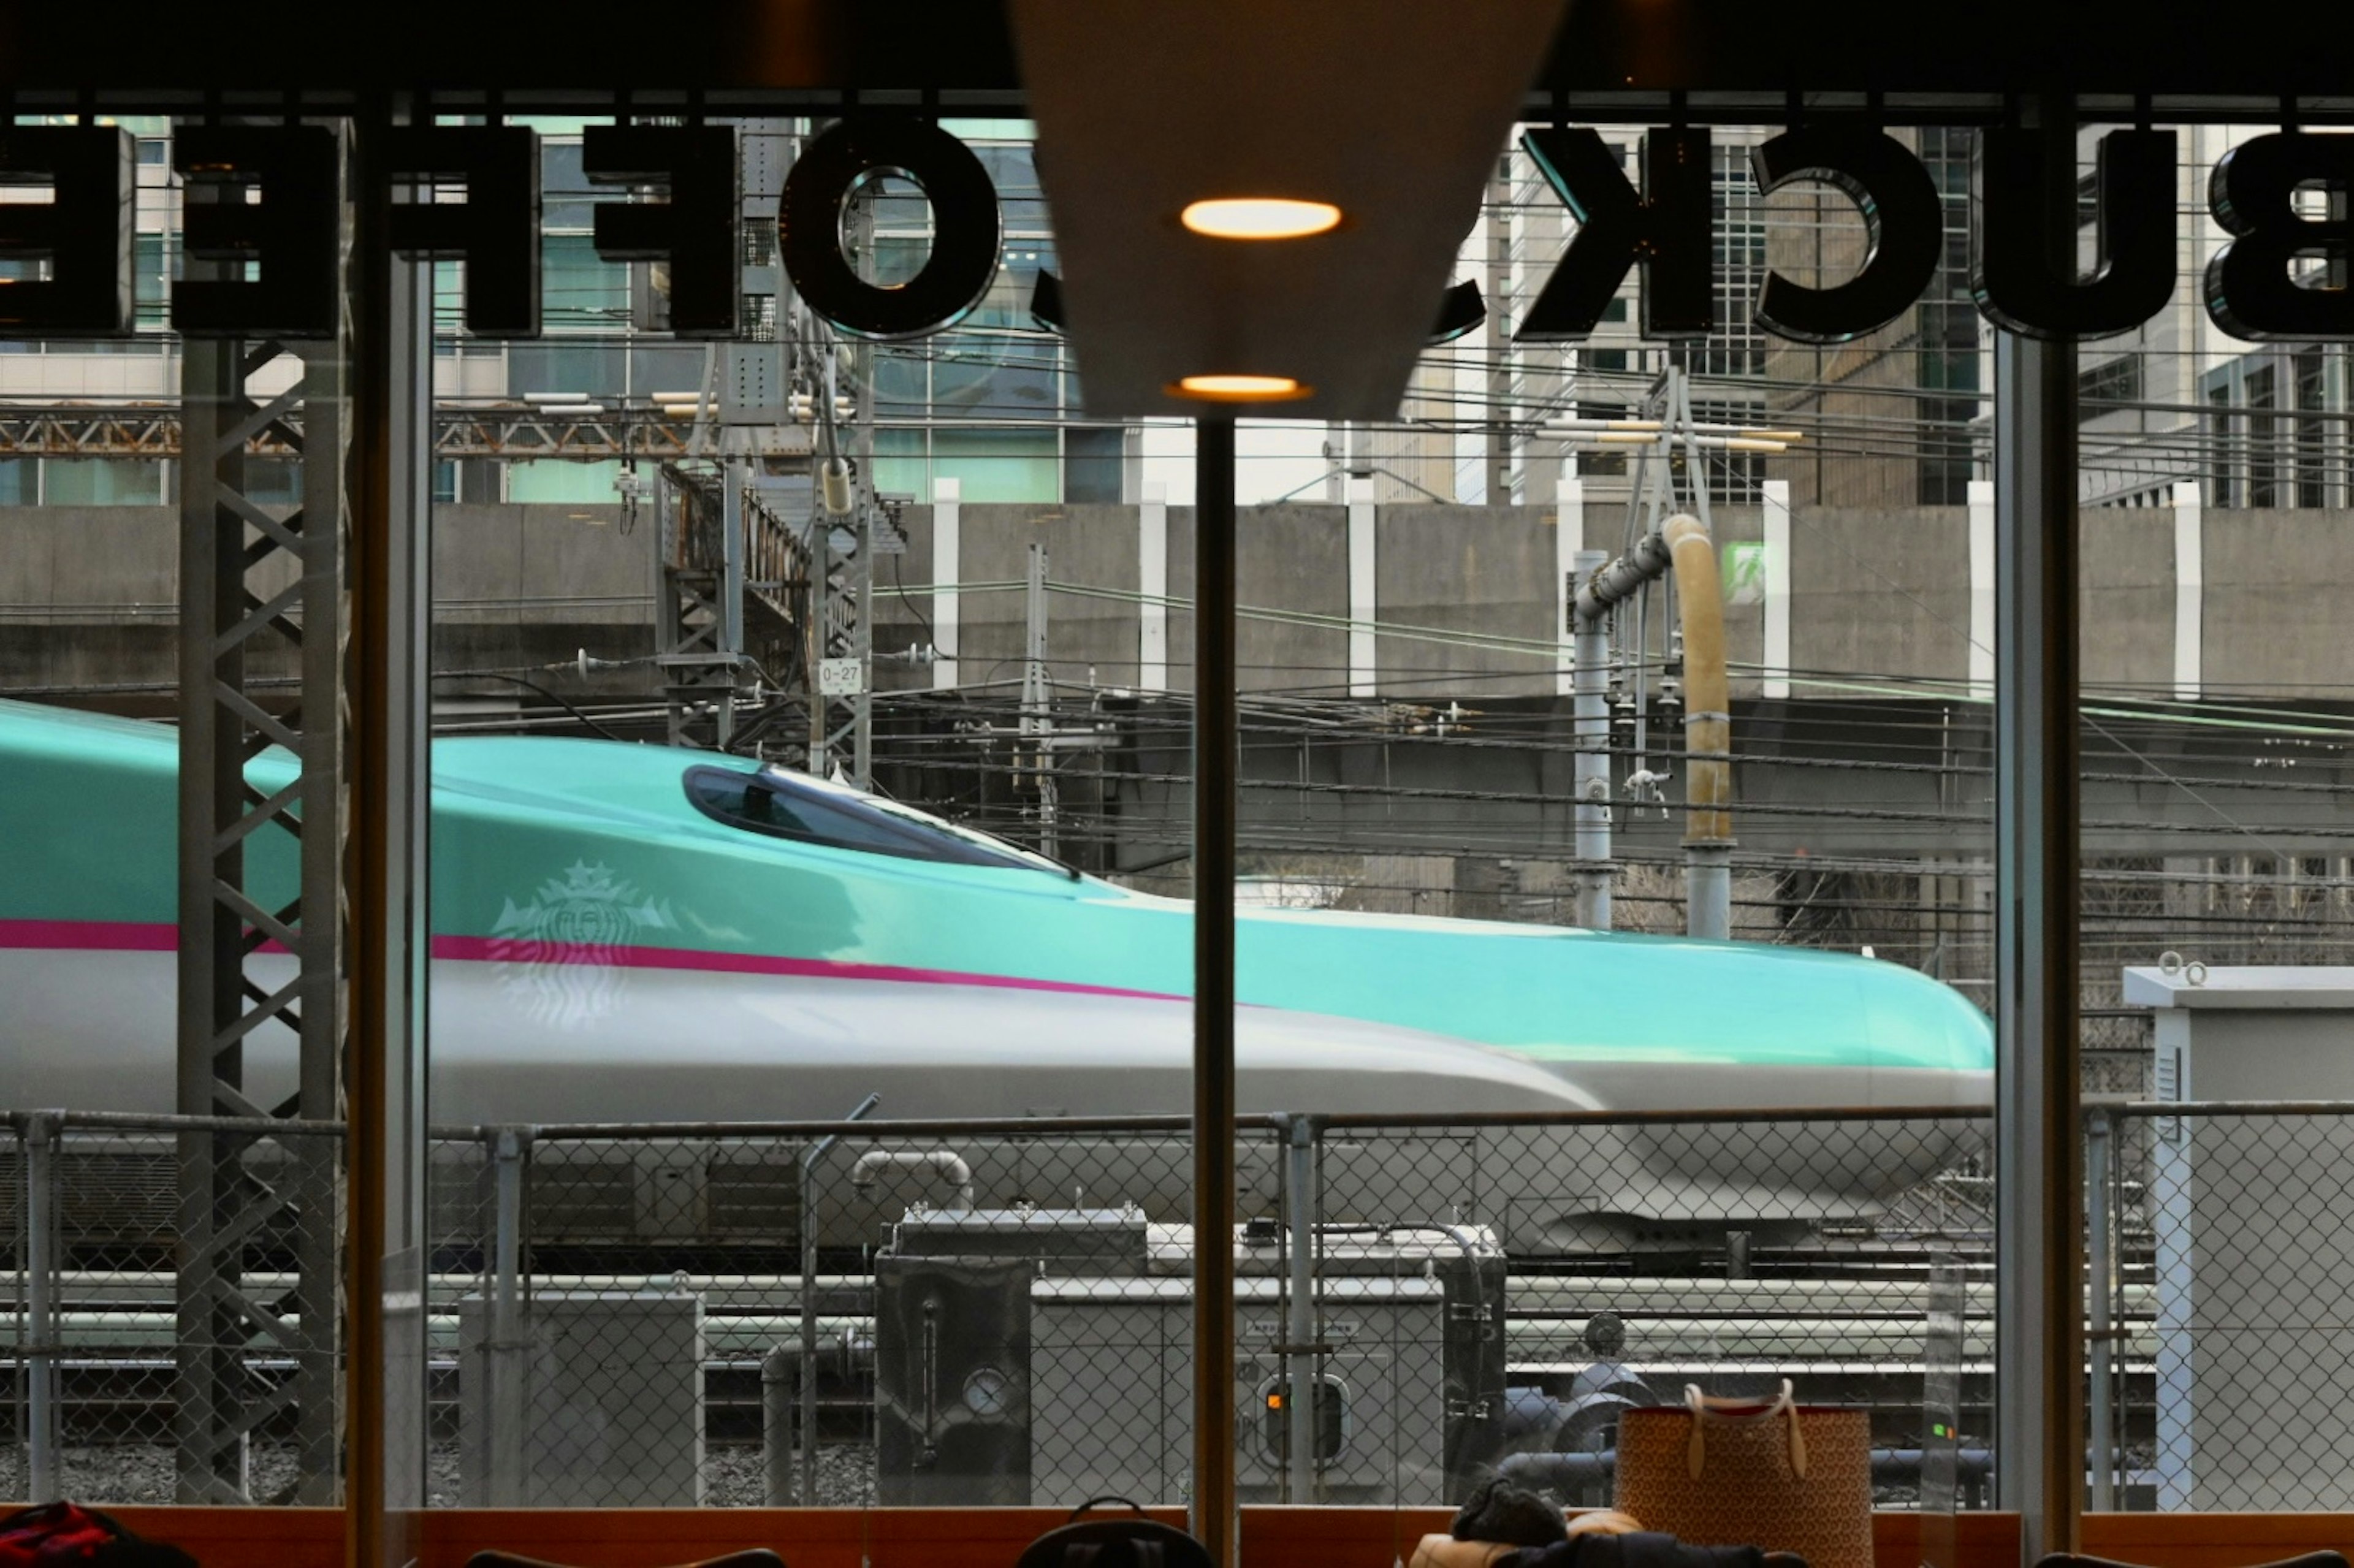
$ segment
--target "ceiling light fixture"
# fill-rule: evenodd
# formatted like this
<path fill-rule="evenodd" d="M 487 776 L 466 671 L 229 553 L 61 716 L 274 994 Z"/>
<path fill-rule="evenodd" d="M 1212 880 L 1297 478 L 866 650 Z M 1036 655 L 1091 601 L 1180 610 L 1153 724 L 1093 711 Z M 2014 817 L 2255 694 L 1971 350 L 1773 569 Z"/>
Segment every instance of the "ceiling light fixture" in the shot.
<path fill-rule="evenodd" d="M 1274 402 L 1294 400 L 1310 397 L 1314 389 L 1289 376 L 1236 374 L 1188 375 L 1167 390 L 1175 396 L 1213 402 Z"/>
<path fill-rule="evenodd" d="M 1255 240 L 1270 240 L 1305 238 L 1331 231 L 1341 223 L 1341 208 L 1330 203 L 1281 197 L 1234 197 L 1200 200 L 1189 204 L 1179 216 L 1187 229 L 1212 238 Z"/>

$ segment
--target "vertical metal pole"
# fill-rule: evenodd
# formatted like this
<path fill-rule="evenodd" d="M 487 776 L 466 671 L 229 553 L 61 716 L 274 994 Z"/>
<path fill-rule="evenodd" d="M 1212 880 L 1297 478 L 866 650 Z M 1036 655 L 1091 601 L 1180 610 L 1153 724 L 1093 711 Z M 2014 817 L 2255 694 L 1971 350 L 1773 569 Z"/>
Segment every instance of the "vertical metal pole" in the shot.
<path fill-rule="evenodd" d="M 723 656 L 739 655 L 744 650 L 742 620 L 744 594 L 747 518 L 745 494 L 753 469 L 748 461 L 730 458 L 721 468 L 721 535 L 717 651 Z M 730 664 L 715 719 L 715 746 L 725 750 L 732 738 L 740 672 Z M 812 702 L 818 715 L 812 736 L 811 768 L 822 771 L 823 703 Z M 823 542 L 821 537 L 812 546 L 821 565 L 820 593 L 822 589 Z"/>
<path fill-rule="evenodd" d="M 1051 737 L 1054 726 L 1046 659 L 1048 644 L 1047 552 L 1044 545 L 1033 542 L 1028 547 L 1025 588 L 1025 657 L 1019 732 L 1028 745 L 1026 761 L 1038 798 L 1039 847 L 1049 857 L 1059 856 L 1058 797 Z"/>
<path fill-rule="evenodd" d="M 229 702 L 244 697 L 246 639 L 234 634 L 243 611 L 243 526 L 223 498 L 242 489 L 243 443 L 227 438 L 241 387 L 238 343 L 191 338 L 181 344 L 180 671 L 176 1110 L 202 1117 L 242 1110 L 243 922 L 224 892 L 245 886 L 242 722 Z M 225 1134 L 191 1130 L 179 1134 L 175 1398 L 175 1500 L 187 1504 L 243 1501 L 223 1434 L 235 1426 L 241 1368 L 228 1347 L 237 1324 L 219 1305 L 242 1260 L 226 1255 L 215 1237 L 234 1227 L 239 1141 Z M 201 205 L 218 192 L 192 184 L 186 197 Z M 203 276 L 217 264 L 191 260 L 190 276 Z"/>
<path fill-rule="evenodd" d="M 818 1331 L 818 1242 L 813 1201 L 815 1167 L 836 1139 L 829 1135 L 805 1150 L 800 1164 L 799 1218 L 801 1245 L 800 1296 L 799 1348 L 801 1371 L 799 1390 L 799 1419 L 801 1453 L 799 1501 L 804 1506 L 816 1507 L 818 1466 L 816 1361 Z"/>
<path fill-rule="evenodd" d="M 1209 415 L 1196 421 L 1193 803 L 1194 961 L 1193 1500 L 1193 1532 L 1206 1547 L 1213 1568 L 1229 1568 L 1235 1560 L 1234 1216 L 1235 1207 L 1235 786 L 1238 751 L 1235 611 L 1235 428 L 1231 416 Z"/>
<path fill-rule="evenodd" d="M 185 1113 L 334 1119 L 344 1056 L 345 592 L 345 335 L 334 330 L 302 344 L 192 340 L 183 345 L 181 534 L 178 1108 Z M 175 1433 L 177 1495 L 184 1502 L 244 1500 L 250 1434 L 292 1414 L 300 1502 L 334 1504 L 338 1484 L 336 1146 L 315 1135 L 281 1139 L 286 1165 L 267 1181 L 244 1158 L 255 1137 L 207 1131 L 181 1136 Z M 292 1310 L 257 1320 L 241 1297 L 245 1240 L 263 1219 L 283 1213 L 294 1219 Z M 245 488 L 246 442 L 266 425 L 302 453 L 302 504 L 266 524 Z M 298 1040 L 299 1090 L 293 1100 L 266 1105 L 248 1096 L 242 1046 L 283 1033 Z M 248 690 L 245 650 L 291 641 L 301 674 L 294 700 L 270 712 Z M 296 788 L 264 797 L 247 791 L 243 764 L 266 744 L 292 752 L 301 762 Z M 298 896 L 249 885 L 248 843 L 282 847 L 299 848 Z M 251 1375 L 249 1355 L 281 1352 L 293 1369 L 284 1380 Z M 229 197 L 218 184 L 196 179 L 186 192 L 194 207 Z M 288 357 L 301 361 L 301 379 L 274 395 L 260 388 L 282 381 Z M 223 264 L 196 260 L 189 275 L 219 281 Z M 261 972 L 281 962 L 278 951 L 294 958 L 292 982 Z M 347 181 L 336 171 L 332 194 L 340 201 Z"/>
<path fill-rule="evenodd" d="M 54 1293 L 58 1255 L 56 1167 L 60 1113 L 44 1110 L 28 1116 L 23 1139 L 26 1160 L 26 1361 L 27 1422 L 27 1433 L 28 1502 L 40 1505 L 61 1497 L 55 1362 L 58 1349 Z"/>
<path fill-rule="evenodd" d="M 490 1341 L 485 1361 L 491 1382 L 484 1405 L 488 1426 L 486 1445 L 489 1507 L 526 1507 L 524 1479 L 524 1438 L 528 1340 L 522 1310 L 520 1248 L 524 1213 L 525 1159 L 533 1130 L 529 1128 L 502 1127 L 493 1132 L 495 1197 Z"/>
<path fill-rule="evenodd" d="M 767 1352 L 761 1362 L 764 1506 L 790 1507 L 794 1501 L 793 1429 L 799 1397 L 799 1346 L 778 1344 Z"/>
<path fill-rule="evenodd" d="M 813 1201 L 815 1168 L 839 1139 L 830 1133 L 806 1148 L 800 1161 L 798 1202 L 801 1245 L 800 1332 L 801 1501 L 804 1507 L 817 1505 L 817 1438 L 818 1241 Z M 865 1118 L 879 1104 L 880 1095 L 869 1093 L 845 1119 L 853 1122 Z"/>
<path fill-rule="evenodd" d="M 2075 356 L 2073 346 L 1998 332 L 1995 338 L 1997 1010 L 1997 1266 L 2004 1308 L 1997 1322 L 1997 1472 L 1999 1506 L 2020 1513 L 2024 1560 L 2077 1550 L 2084 1477 L 2083 1339 L 2078 988 L 2078 717 Z M 2033 101 L 2046 155 L 2042 219 L 2052 248 L 2047 261 L 2063 276 L 2075 276 L 2074 121 L 2072 100 L 2054 93 Z"/>
<path fill-rule="evenodd" d="M 2114 1511 L 2116 1472 L 2114 1398 L 2115 1339 L 2114 1308 L 2117 1263 L 2114 1222 L 2114 1178 L 2115 1123 L 2107 1107 L 2095 1107 L 2084 1121 L 2090 1323 L 2087 1337 L 2091 1355 L 2089 1433 L 2092 1445 L 2090 1509 L 2098 1511 Z"/>
<path fill-rule="evenodd" d="M 874 589 L 877 504 L 870 500 L 859 506 L 855 532 L 855 556 L 849 568 L 856 611 L 852 630 L 851 653 L 859 665 L 859 689 L 851 700 L 853 718 L 851 782 L 861 790 L 872 787 L 873 753 L 874 627 L 875 606 Z"/>
<path fill-rule="evenodd" d="M 1574 923 L 1587 929 L 1609 930 L 1612 924 L 1612 895 L 1608 682 L 1608 641 L 1606 617 L 1579 618 L 1576 586 L 1602 568 L 1609 558 L 1605 551 L 1578 550 L 1574 556 L 1574 577 L 1566 595 L 1574 641 L 1573 669 L 1575 763 L 1574 850 L 1577 861 Z M 1559 525 L 1571 525 L 1565 516 Z"/>
<path fill-rule="evenodd" d="M 346 866 L 351 944 L 346 1104 L 349 1213 L 345 1238 L 345 1559 L 349 1568 L 398 1564 L 416 1556 L 414 1510 L 421 1507 L 425 1454 L 424 1381 L 426 1023 L 429 969 L 431 266 L 393 260 L 386 233 L 391 192 L 377 148 L 394 116 L 389 98 L 369 95 L 353 119 L 355 193 L 349 270 L 349 666 L 351 781 Z"/>
<path fill-rule="evenodd" d="M 1288 1211 L 1288 1320 L 1285 1331 L 1288 1347 L 1285 1360 L 1287 1392 L 1288 1502 L 1303 1505 L 1317 1502 L 1318 1464 L 1315 1406 L 1321 1386 L 1321 1367 L 1316 1351 L 1319 1320 L 1315 1275 L 1318 1128 L 1312 1116 L 1294 1115 L 1288 1128 L 1286 1190 Z"/>

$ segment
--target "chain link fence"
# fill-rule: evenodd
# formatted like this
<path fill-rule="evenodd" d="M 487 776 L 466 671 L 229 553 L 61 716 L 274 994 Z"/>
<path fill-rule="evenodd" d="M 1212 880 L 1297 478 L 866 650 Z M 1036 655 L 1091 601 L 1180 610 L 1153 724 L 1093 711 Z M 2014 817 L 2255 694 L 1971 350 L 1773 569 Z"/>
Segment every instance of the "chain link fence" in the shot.
<path fill-rule="evenodd" d="M 11 1441 L 0 1459 L 0 1485 L 10 1496 L 136 1501 L 334 1502 L 337 1493 L 335 1267 L 341 1128 L 330 1125 L 48 1112 L 11 1114 L 0 1156 L 0 1232 L 9 1238 L 12 1340 L 8 1389 Z"/>
<path fill-rule="evenodd" d="M 2094 1506 L 2203 1510 L 2337 1510 L 2354 1506 L 2354 1103 L 2173 1104 L 2144 1101 L 2094 1107 L 2087 1116 Z"/>
<path fill-rule="evenodd" d="M 426 1494 L 436 1506 L 1073 1503 L 1109 1491 L 1160 1504 L 1186 1502 L 1192 1430 L 1191 1136 L 1183 1118 L 443 1129 L 431 1147 L 424 1371 Z M 1992 1315 L 1990 1194 L 1983 1115 L 1861 1109 L 1451 1118 L 1249 1117 L 1236 1135 L 1236 1487 L 1243 1501 L 1447 1503 L 1498 1469 L 1577 1503 L 1608 1495 L 1617 1414 L 1700 1383 L 1719 1393 L 1769 1389 L 1788 1376 L 1805 1399 L 1870 1407 L 1882 1502 L 1902 1505 L 1917 1478 L 1933 1269 L 1956 1264 L 1969 1281 L 1960 1372 L 1965 1493 L 1982 1492 Z M 10 1432 L 0 1482 L 98 1501 L 302 1500 L 333 1485 L 334 1447 L 306 1447 L 302 1375 L 322 1350 L 299 1333 L 306 1226 L 333 1211 L 334 1131 L 16 1117 L 5 1151 L 14 1315 Z M 215 1196 L 206 1311 L 183 1307 L 186 1160 L 200 1154 Z"/>
<path fill-rule="evenodd" d="M 790 1126 L 487 1128 L 438 1145 L 434 1180 L 432 1501 L 458 1505 L 1067 1504 L 1107 1492 L 1182 1504 L 1192 1455 L 1191 1139 L 1182 1118 Z M 1982 1119 L 1964 1113 L 1832 1112 L 1472 1119 L 1249 1118 L 1236 1138 L 1236 1487 L 1245 1501 L 1445 1502 L 1500 1466 L 1573 1501 L 1608 1491 L 1616 1412 L 1701 1383 L 1734 1393 L 1793 1375 L 1810 1397 L 1867 1403 L 1878 1413 L 1885 1499 L 1903 1501 L 1915 1470 L 1930 1266 L 1955 1257 L 1984 1275 L 1991 1244 Z M 1975 1288 L 1967 1394 L 1984 1428 L 1988 1287 Z"/>

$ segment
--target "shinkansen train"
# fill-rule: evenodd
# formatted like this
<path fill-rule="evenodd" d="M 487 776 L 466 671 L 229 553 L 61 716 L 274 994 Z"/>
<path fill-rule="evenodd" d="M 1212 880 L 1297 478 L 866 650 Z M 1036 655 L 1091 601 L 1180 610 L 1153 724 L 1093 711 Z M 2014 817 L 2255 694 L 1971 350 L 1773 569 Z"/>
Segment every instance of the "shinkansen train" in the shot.
<path fill-rule="evenodd" d="M 911 1118 L 1181 1112 L 1190 1107 L 1190 906 L 1102 881 L 878 796 L 732 756 L 553 736 L 440 740 L 433 748 L 431 1101 L 436 1122 L 598 1122 L 834 1118 L 875 1092 L 885 1116 Z M 1951 989 L 1893 964 L 1819 951 L 1440 918 L 1268 909 L 1237 918 L 1237 1094 L 1244 1111 L 1479 1112 L 1615 1108 L 1984 1106 L 1993 1050 L 1985 1015 Z M 170 1110 L 175 1085 L 176 732 L 158 725 L 0 702 L 0 1106 Z M 1628 1138 L 1532 1165 L 1522 1229 L 1571 1245 L 1601 1214 L 1734 1225 L 1761 1215 L 1824 1217 L 1861 1211 L 1956 1157 L 1951 1138 L 1873 1139 L 1850 1130 L 1804 1158 L 1770 1138 Z M 293 1041 L 260 1031 L 246 1050 L 248 1094 L 263 1105 L 292 1089 Z M 249 844 L 248 874 L 268 908 L 294 887 L 294 843 L 270 828 Z M 265 793 L 292 781 L 292 758 L 264 752 L 247 775 Z M 253 959 L 261 984 L 291 959 Z"/>

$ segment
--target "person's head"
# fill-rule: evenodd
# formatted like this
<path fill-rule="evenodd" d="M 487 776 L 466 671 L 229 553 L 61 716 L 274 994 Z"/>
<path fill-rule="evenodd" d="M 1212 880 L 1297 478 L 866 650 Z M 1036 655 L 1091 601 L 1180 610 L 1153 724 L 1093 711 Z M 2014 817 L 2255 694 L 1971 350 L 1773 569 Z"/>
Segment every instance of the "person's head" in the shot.
<path fill-rule="evenodd" d="M 1566 1540 L 1563 1511 L 1538 1494 L 1496 1476 L 1480 1483 L 1458 1511 L 1450 1531 L 1456 1540 L 1500 1542 L 1519 1546 L 1544 1546 Z"/>

